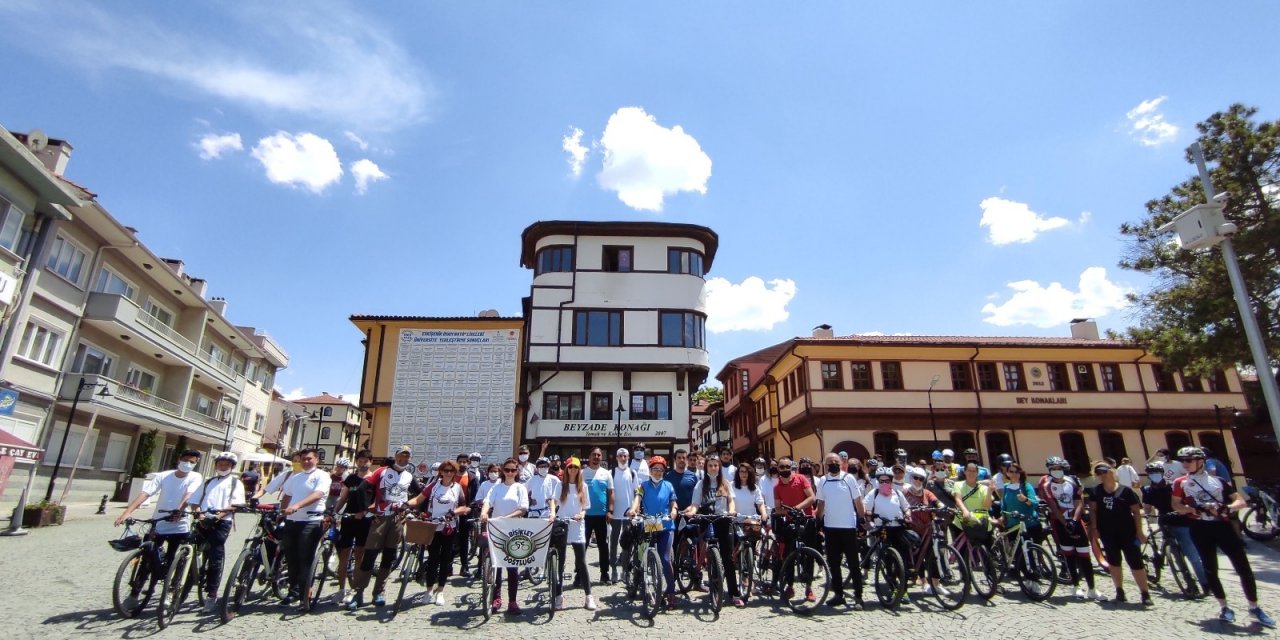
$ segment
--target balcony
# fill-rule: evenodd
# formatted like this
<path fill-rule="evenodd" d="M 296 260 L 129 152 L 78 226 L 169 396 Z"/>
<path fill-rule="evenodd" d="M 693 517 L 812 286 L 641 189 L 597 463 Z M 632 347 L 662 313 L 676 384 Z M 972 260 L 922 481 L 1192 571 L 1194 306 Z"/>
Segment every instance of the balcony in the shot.
<path fill-rule="evenodd" d="M 205 413 L 196 407 L 192 406 L 187 408 L 182 414 L 188 419 L 202 424 L 209 427 L 222 431 L 226 429 L 227 425 L 216 418 Z"/>
<path fill-rule="evenodd" d="M 188 359 L 196 353 L 196 346 L 194 342 L 161 322 L 147 313 L 126 297 L 120 295 L 95 292 L 90 294 L 85 310 L 84 319 L 86 323 L 113 334 L 118 334 L 121 328 L 129 331 L 154 343 L 181 358 Z"/>
<path fill-rule="evenodd" d="M 238 372 L 232 367 L 229 364 L 215 358 L 208 351 L 197 351 L 195 355 L 204 363 L 231 380 L 233 385 L 238 385 L 244 383 L 244 376 Z"/>
<path fill-rule="evenodd" d="M 184 411 L 179 404 L 107 377 L 89 374 L 69 374 L 64 377 L 58 396 L 60 405 L 69 406 L 79 393 L 79 411 L 96 413 L 113 419 L 136 425 L 143 430 L 158 429 L 167 433 L 192 436 L 206 442 L 221 442 L 225 433 L 225 425 L 214 419 L 200 415 L 200 419 L 192 418 L 193 411 Z M 111 395 L 106 397 L 99 395 L 101 384 L 105 384 Z M 82 390 L 79 385 L 82 376 L 87 387 Z"/>
<path fill-rule="evenodd" d="M 196 350 L 195 343 L 178 333 L 178 332 L 150 314 L 142 311 L 138 316 L 138 320 L 149 328 L 182 347 L 186 351 L 193 354 Z"/>

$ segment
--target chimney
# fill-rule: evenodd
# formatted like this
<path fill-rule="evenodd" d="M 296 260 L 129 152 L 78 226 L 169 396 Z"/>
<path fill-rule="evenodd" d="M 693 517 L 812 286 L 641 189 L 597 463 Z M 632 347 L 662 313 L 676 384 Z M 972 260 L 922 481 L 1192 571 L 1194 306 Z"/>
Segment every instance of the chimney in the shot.
<path fill-rule="evenodd" d="M 1100 336 L 1097 324 L 1095 321 L 1085 318 L 1079 318 L 1071 320 L 1071 335 L 1073 339 L 1084 340 L 1099 340 Z"/>
<path fill-rule="evenodd" d="M 54 139 L 50 139 L 46 147 L 42 150 L 35 154 L 39 158 L 49 171 L 59 176 L 63 175 L 68 164 L 72 151 L 72 146 L 68 142 Z"/>
<path fill-rule="evenodd" d="M 221 316 L 225 317 L 227 305 L 225 298 L 219 297 L 214 297 L 209 301 L 209 305 L 213 310 L 216 313 Z"/>
<path fill-rule="evenodd" d="M 207 288 L 207 281 L 200 278 L 191 278 L 188 282 L 198 296 L 202 299 L 206 298 Z"/>
<path fill-rule="evenodd" d="M 833 338 L 834 334 L 832 326 L 828 324 L 821 324 L 813 329 L 812 338 Z"/>
<path fill-rule="evenodd" d="M 184 275 L 184 262 L 178 259 L 160 258 L 176 275 L 180 276 Z"/>

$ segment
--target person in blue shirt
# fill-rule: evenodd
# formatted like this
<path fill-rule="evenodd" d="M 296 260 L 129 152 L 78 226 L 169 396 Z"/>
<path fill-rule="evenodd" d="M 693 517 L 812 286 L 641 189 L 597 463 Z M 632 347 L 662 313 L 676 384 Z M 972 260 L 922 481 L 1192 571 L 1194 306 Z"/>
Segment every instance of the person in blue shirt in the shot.
<path fill-rule="evenodd" d="M 674 467 L 663 475 L 659 475 L 651 470 L 651 476 L 663 478 L 671 484 L 674 489 L 679 510 L 684 512 L 692 503 L 693 493 L 698 481 L 697 475 L 693 470 L 688 468 L 688 455 L 684 449 L 676 449 L 674 456 Z"/>
<path fill-rule="evenodd" d="M 964 464 L 960 465 L 962 467 L 970 463 L 976 464 L 978 468 L 978 476 L 977 481 L 984 482 L 990 479 L 992 475 L 990 469 L 980 464 L 978 450 L 972 448 L 968 448 L 963 452 Z"/>
<path fill-rule="evenodd" d="M 1025 525 L 1025 531 L 1036 544 L 1042 542 L 1045 536 L 1038 512 L 1039 502 L 1036 489 L 1027 479 L 1023 469 L 1016 461 L 1005 467 L 1001 497 L 1001 509 L 1003 523 L 1006 528 L 1015 526 L 1020 522 Z"/>
<path fill-rule="evenodd" d="M 666 598 L 668 608 L 675 608 L 674 581 L 674 574 L 672 562 L 672 548 L 677 502 L 675 490 L 671 483 L 663 479 L 667 465 L 665 458 L 654 455 L 648 462 L 650 478 L 641 483 L 637 490 L 631 508 L 625 513 L 629 517 L 640 515 L 651 517 L 665 517 L 664 530 L 658 541 L 658 550 L 664 574 Z"/>

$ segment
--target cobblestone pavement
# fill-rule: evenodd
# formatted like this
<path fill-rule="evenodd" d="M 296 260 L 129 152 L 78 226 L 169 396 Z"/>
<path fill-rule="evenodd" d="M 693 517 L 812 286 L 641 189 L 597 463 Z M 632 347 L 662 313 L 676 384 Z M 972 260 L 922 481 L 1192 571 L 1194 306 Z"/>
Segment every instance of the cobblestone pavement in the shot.
<path fill-rule="evenodd" d="M 305 618 L 274 606 L 247 607 L 242 616 L 223 626 L 191 606 L 179 613 L 172 627 L 161 632 L 155 625 L 152 606 L 141 620 L 118 620 L 111 607 L 110 588 L 121 555 L 111 550 L 105 542 L 117 534 L 106 515 L 73 519 L 61 527 L 33 531 L 23 538 L 0 538 L 0 571 L 6 582 L 0 589 L 0 603 L 7 640 L 11 638 L 183 638 L 204 635 L 221 638 L 349 638 L 357 635 L 423 633 L 430 637 L 445 633 L 498 638 L 619 638 L 623 637 L 674 638 L 693 633 L 748 639 L 837 631 L 842 636 L 930 639 L 981 638 L 1070 638 L 1074 640 L 1129 638 L 1277 637 L 1275 633 L 1250 622 L 1234 575 L 1227 568 L 1222 575 L 1239 622 L 1233 626 L 1216 622 L 1216 604 L 1211 601 L 1188 602 L 1157 592 L 1154 609 L 1074 601 L 1056 597 L 1046 604 L 1033 604 L 1014 594 L 999 595 L 987 606 L 973 600 L 956 613 L 943 612 L 918 595 L 894 613 L 871 606 L 866 612 L 825 612 L 803 619 L 757 599 L 741 610 L 726 608 L 718 618 L 689 600 L 681 600 L 679 611 L 660 615 L 653 624 L 638 618 L 615 587 L 593 587 L 602 607 L 593 613 L 582 609 L 582 591 L 568 590 L 565 601 L 576 608 L 559 612 L 552 622 L 529 615 L 513 620 L 498 615 L 486 624 L 479 615 L 477 592 L 458 581 L 445 589 L 450 603 L 443 607 L 418 603 L 391 621 L 387 612 L 367 607 L 352 615 L 331 605 Z M 1259 580 L 1263 604 L 1273 615 L 1280 615 L 1280 552 L 1250 543 L 1250 555 Z M 243 515 L 228 545 L 228 568 L 251 524 Z M 1101 591 L 1111 594 L 1110 580 L 1099 577 Z M 528 597 L 531 591 L 525 582 L 521 596 Z M 1126 590 L 1135 601 L 1136 586 Z"/>

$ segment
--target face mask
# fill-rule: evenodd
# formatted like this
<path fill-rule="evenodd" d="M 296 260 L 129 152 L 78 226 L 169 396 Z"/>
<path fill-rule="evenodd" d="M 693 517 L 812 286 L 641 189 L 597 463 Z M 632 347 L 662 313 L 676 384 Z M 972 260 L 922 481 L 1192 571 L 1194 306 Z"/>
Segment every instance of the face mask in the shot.
<path fill-rule="evenodd" d="M 884 496 L 888 496 L 892 495 L 893 489 L 893 483 L 881 483 L 878 487 L 878 491 L 880 495 Z"/>
<path fill-rule="evenodd" d="M 757 477 L 761 477 L 765 475 L 766 471 L 766 469 L 762 467 L 755 467 L 755 469 Z"/>
<path fill-rule="evenodd" d="M 934 477 L 940 480 L 945 479 L 948 473 L 944 470 L 935 470 L 934 473 Z"/>
<path fill-rule="evenodd" d="M 177 466 L 178 470 L 184 473 L 188 473 L 192 472 L 195 468 L 195 464 L 191 462 L 180 461 Z"/>
<path fill-rule="evenodd" d="M 1149 475 L 1152 482 L 1157 483 L 1163 482 L 1163 473 L 1153 473 Z"/>
<path fill-rule="evenodd" d="M 538 467 L 536 470 L 537 475 L 545 477 L 548 473 L 549 469 L 548 467 Z"/>
<path fill-rule="evenodd" d="M 790 477 L 792 473 L 792 469 L 779 469 L 779 476 L 785 479 Z"/>
<path fill-rule="evenodd" d="M 923 490 L 923 481 L 913 480 L 910 488 L 913 493 L 921 493 Z"/>
<path fill-rule="evenodd" d="M 826 466 L 827 471 L 830 475 L 834 476 L 838 474 L 840 470 L 840 466 L 839 463 L 828 463 Z"/>
<path fill-rule="evenodd" d="M 225 477 L 230 475 L 233 471 L 232 469 L 228 469 L 226 470 L 221 470 L 217 471 L 217 475 L 220 477 Z"/>
<path fill-rule="evenodd" d="M 807 466 L 803 466 L 799 468 L 800 473 L 806 475 L 811 475 L 812 471 L 812 468 Z"/>
<path fill-rule="evenodd" d="M 1065 470 L 1056 469 L 1054 470 L 1050 470 L 1050 476 L 1056 480 L 1062 480 L 1065 476 Z"/>
<path fill-rule="evenodd" d="M 528 458 L 529 458 L 529 454 L 525 454 L 521 453 L 523 454 L 519 454 L 518 459 L 521 462 L 527 462 Z"/>
<path fill-rule="evenodd" d="M 1004 490 L 1008 492 L 1016 492 L 1019 487 L 1015 484 L 1005 484 Z"/>
<path fill-rule="evenodd" d="M 643 458 L 644 452 L 642 451 L 633 451 L 633 459 L 637 461 L 641 460 Z"/>
<path fill-rule="evenodd" d="M 488 477 L 489 481 L 495 483 L 499 481 L 499 472 L 489 472 Z"/>

